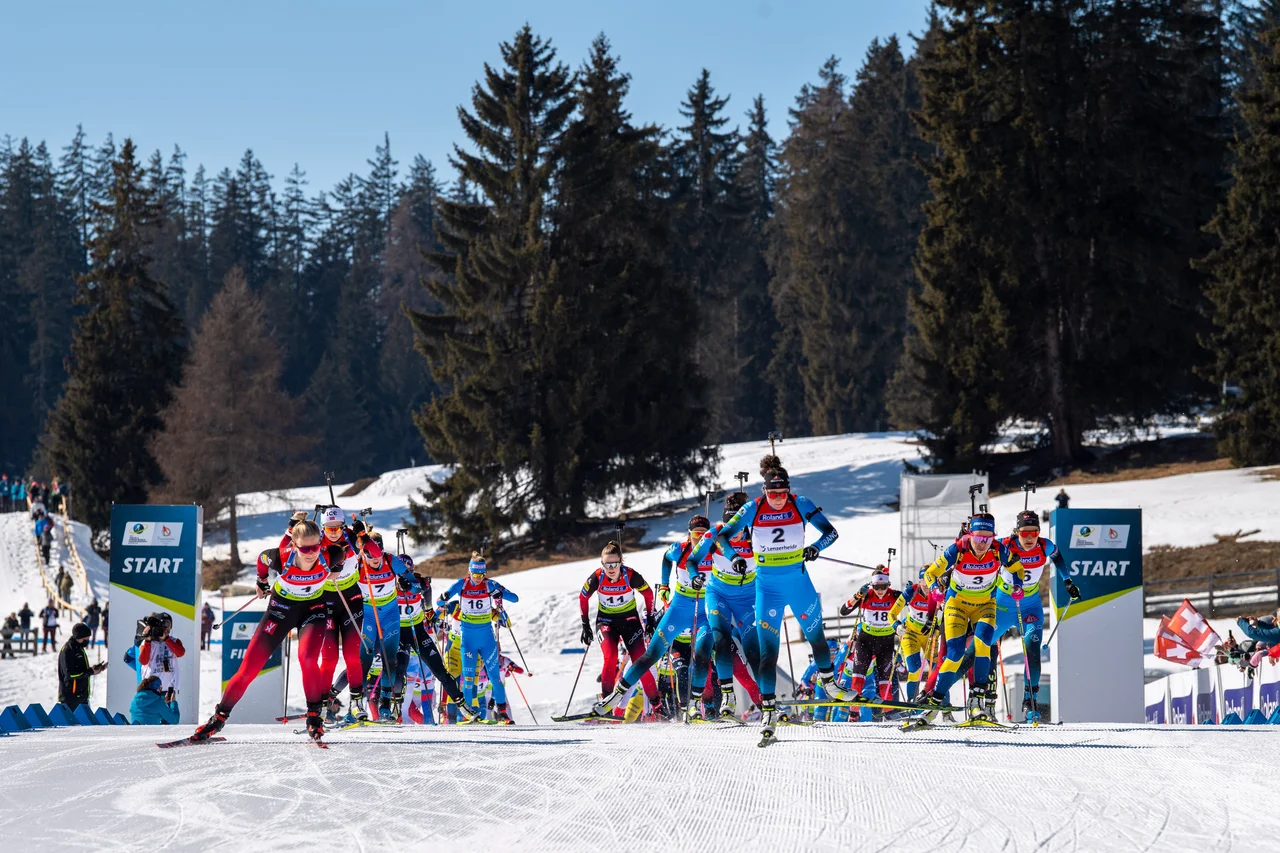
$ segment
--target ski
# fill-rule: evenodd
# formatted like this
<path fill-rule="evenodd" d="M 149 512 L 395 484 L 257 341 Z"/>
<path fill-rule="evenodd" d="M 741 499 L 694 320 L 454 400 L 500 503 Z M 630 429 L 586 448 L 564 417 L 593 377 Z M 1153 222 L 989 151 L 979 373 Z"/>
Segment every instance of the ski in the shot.
<path fill-rule="evenodd" d="M 550 717 L 555 722 L 573 722 L 585 720 L 615 721 L 622 722 L 622 718 L 615 718 L 610 715 L 601 715 L 589 710 L 588 712 Z"/>
<path fill-rule="evenodd" d="M 186 738 L 170 742 L 157 743 L 156 746 L 162 749 L 184 746 L 201 745 L 205 744 L 226 742 L 226 737 L 212 737 L 205 740 L 193 740 Z"/>
<path fill-rule="evenodd" d="M 1002 723 L 988 719 L 977 718 L 950 725 L 953 728 L 992 728 L 1010 730 L 1016 730 L 1019 726 Z"/>
<path fill-rule="evenodd" d="M 864 707 L 917 712 L 921 710 L 922 706 L 910 703 L 887 700 L 871 700 L 861 699 L 849 701 L 823 699 L 819 700 L 800 700 L 790 701 L 785 704 L 790 707 L 844 707 L 859 708 Z M 964 707 L 946 705 L 930 706 L 930 710 L 937 710 L 943 712 L 951 712 L 964 711 Z"/>
<path fill-rule="evenodd" d="M 763 748 L 777 742 L 775 730 L 771 727 L 766 726 L 763 730 L 761 739 L 758 745 L 759 748 Z"/>
<path fill-rule="evenodd" d="M 305 714 L 303 715 L 281 716 L 274 718 L 276 722 L 285 723 L 293 721 L 305 720 Z"/>

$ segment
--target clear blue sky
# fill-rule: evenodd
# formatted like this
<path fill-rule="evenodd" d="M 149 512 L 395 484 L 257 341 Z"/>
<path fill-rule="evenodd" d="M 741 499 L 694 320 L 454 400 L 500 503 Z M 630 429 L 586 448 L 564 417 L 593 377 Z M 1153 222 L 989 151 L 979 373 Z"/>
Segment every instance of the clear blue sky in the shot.
<path fill-rule="evenodd" d="M 80 122 L 95 146 L 108 133 L 133 137 L 145 154 L 159 147 L 167 156 L 176 142 L 188 153 L 189 171 L 202 162 L 211 173 L 236 163 L 246 148 L 252 148 L 279 185 L 295 161 L 308 173 L 310 193 L 328 188 L 350 171 L 363 171 L 386 130 L 403 173 L 415 152 L 432 159 L 444 176 L 453 176 L 445 159 L 462 135 L 455 115 L 487 62 L 499 63 L 498 45 L 527 21 L 574 68 L 580 65 L 595 34 L 606 32 L 632 81 L 630 108 L 636 119 L 678 126 L 678 104 L 704 65 L 719 93 L 731 95 L 730 112 L 739 122 L 756 94 L 763 93 L 775 137 L 786 134 L 786 112 L 803 83 L 814 80 L 825 57 L 837 54 L 852 77 L 873 37 L 897 34 L 910 52 L 909 32 L 922 34 L 927 0 L 703 0 L 630 2 L 547 0 L 538 3 L 377 0 L 344 3 L 207 0 L 6 3 L 0 67 L 0 135 L 46 140 L 57 156 Z"/>

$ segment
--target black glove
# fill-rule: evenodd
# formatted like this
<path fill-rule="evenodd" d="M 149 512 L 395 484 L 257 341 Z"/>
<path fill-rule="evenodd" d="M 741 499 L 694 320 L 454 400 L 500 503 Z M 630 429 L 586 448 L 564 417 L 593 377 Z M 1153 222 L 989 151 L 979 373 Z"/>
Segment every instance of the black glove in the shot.
<path fill-rule="evenodd" d="M 704 587 L 706 582 L 706 576 L 700 571 L 694 571 L 690 581 L 690 585 L 693 590 L 698 591 Z"/>
<path fill-rule="evenodd" d="M 350 529 L 354 536 L 358 537 L 366 533 L 366 527 L 362 520 L 356 519 L 351 524 Z"/>
<path fill-rule="evenodd" d="M 815 561 L 819 555 L 819 549 L 814 545 L 809 545 L 804 548 L 803 553 L 803 561 Z"/>
<path fill-rule="evenodd" d="M 397 576 L 397 585 L 400 590 L 406 592 L 410 592 L 413 587 L 413 582 L 410 577 L 402 575 Z"/>
<path fill-rule="evenodd" d="M 588 618 L 584 617 L 582 621 L 582 626 L 581 641 L 584 645 L 589 647 L 594 638 L 594 633 Z"/>
<path fill-rule="evenodd" d="M 731 566 L 734 572 L 745 575 L 748 570 L 748 564 L 745 558 L 738 556 L 734 556 L 731 561 Z"/>
<path fill-rule="evenodd" d="M 262 579 L 256 579 L 255 584 L 258 591 L 264 595 L 268 593 L 270 589 L 270 586 L 266 580 Z"/>
<path fill-rule="evenodd" d="M 1070 579 L 1064 579 L 1064 583 L 1071 600 L 1074 601 L 1078 601 L 1081 597 L 1081 592 L 1076 584 Z"/>
<path fill-rule="evenodd" d="M 657 627 L 657 620 L 654 612 L 650 611 L 646 612 L 645 625 L 645 631 L 648 636 L 652 636 Z"/>

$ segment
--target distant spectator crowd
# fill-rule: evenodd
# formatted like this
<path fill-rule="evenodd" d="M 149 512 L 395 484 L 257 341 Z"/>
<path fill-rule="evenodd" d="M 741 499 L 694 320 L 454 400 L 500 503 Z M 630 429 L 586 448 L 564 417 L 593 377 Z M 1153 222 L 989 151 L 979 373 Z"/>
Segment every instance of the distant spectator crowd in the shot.
<path fill-rule="evenodd" d="M 1251 678 L 1255 676 L 1257 669 L 1266 658 L 1273 666 L 1280 661 L 1280 608 L 1273 614 L 1239 618 L 1236 623 L 1245 640 L 1236 640 L 1233 631 L 1229 631 L 1227 639 L 1218 647 L 1215 663 L 1228 663 L 1236 665 Z"/>
<path fill-rule="evenodd" d="M 37 508 L 43 513 L 65 511 L 65 499 L 70 496 L 69 484 L 59 482 L 55 476 L 48 484 L 34 479 L 27 481 L 19 476 L 10 477 L 5 473 L 0 475 L 0 512 L 26 512 L 29 504 L 34 521 Z"/>

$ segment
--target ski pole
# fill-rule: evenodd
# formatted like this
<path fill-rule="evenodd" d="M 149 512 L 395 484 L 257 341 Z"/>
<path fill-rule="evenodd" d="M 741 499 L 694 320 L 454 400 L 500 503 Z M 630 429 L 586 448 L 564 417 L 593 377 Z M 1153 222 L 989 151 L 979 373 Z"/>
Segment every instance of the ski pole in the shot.
<path fill-rule="evenodd" d="M 285 651 L 284 655 L 285 679 L 282 715 L 282 722 L 288 722 L 287 706 L 288 702 L 288 691 L 290 676 L 290 661 L 291 637 L 286 633 L 284 644 Z"/>
<path fill-rule="evenodd" d="M 530 705 L 519 683 L 515 673 L 511 674 L 512 681 L 516 686 L 518 691 L 522 697 L 522 699 L 526 705 L 526 707 L 534 721 L 535 725 L 540 725 L 536 719 L 536 717 L 533 713 Z"/>
<path fill-rule="evenodd" d="M 796 699 L 796 685 L 794 673 L 794 666 L 789 635 L 789 629 L 786 620 L 785 611 L 782 620 L 788 655 L 789 669 L 788 677 L 791 683 L 791 698 Z"/>
<path fill-rule="evenodd" d="M 521 662 L 527 673 L 531 678 L 533 674 L 527 663 L 509 622 L 509 620 L 507 626 L 508 631 L 511 636 L 521 660 Z"/>
<path fill-rule="evenodd" d="M 574 681 L 565 709 L 564 716 L 568 715 L 574 693 L 576 692 L 576 687 L 582 672 L 589 649 L 589 645 L 584 651 L 580 666 Z"/>
<path fill-rule="evenodd" d="M 1068 597 L 1068 602 L 1066 606 L 1063 610 L 1062 615 L 1059 619 L 1055 621 L 1054 627 L 1049 636 L 1044 642 L 1046 646 L 1052 639 L 1061 623 L 1065 620 L 1066 617 L 1073 600 Z"/>
<path fill-rule="evenodd" d="M 251 604 L 259 600 L 257 597 L 252 597 L 228 616 L 224 616 L 222 621 L 215 624 L 211 627 L 215 630 L 219 629 L 226 621 L 228 618 L 236 616 Z"/>
<path fill-rule="evenodd" d="M 819 554 L 817 559 L 828 561 L 847 566 L 871 571 L 875 572 L 877 567 L 859 563 L 846 561 Z"/>
<path fill-rule="evenodd" d="M 343 605 L 353 626 L 355 626 L 356 622 L 353 612 L 341 590 L 336 590 L 335 593 Z M 359 634 L 362 647 L 372 654 L 373 651 L 363 634 L 363 630 L 359 630 Z M 342 633 L 339 630 L 339 635 Z"/>
<path fill-rule="evenodd" d="M 999 642 L 997 642 L 996 650 L 996 654 L 999 666 L 1001 682 L 1006 711 L 1006 720 L 1012 720 L 1012 715 L 1009 700 L 1008 688 L 1002 654 Z M 1024 656 L 1025 654 L 1025 644 L 1024 646 Z"/>
<path fill-rule="evenodd" d="M 699 600 L 696 596 L 699 591 L 695 590 L 693 621 L 691 632 L 690 650 L 688 699 L 685 703 L 685 717 L 683 721 L 686 725 L 690 724 L 687 707 L 694 702 L 694 687 L 692 673 L 697 655 L 698 639 L 698 606 Z M 696 573 L 699 569 L 695 566 L 690 571 Z"/>

